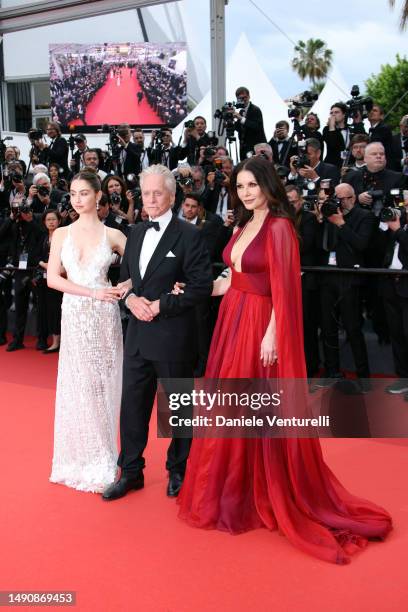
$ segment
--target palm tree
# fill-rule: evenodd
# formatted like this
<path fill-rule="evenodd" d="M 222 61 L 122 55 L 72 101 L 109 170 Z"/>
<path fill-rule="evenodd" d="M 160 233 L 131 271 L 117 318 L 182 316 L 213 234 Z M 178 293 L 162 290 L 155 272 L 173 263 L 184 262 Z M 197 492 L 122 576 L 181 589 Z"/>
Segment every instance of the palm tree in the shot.
<path fill-rule="evenodd" d="M 325 42 L 319 39 L 310 39 L 305 42 L 300 40 L 294 49 L 296 54 L 291 63 L 292 68 L 296 71 L 303 81 L 307 76 L 311 81 L 313 90 L 316 84 L 316 80 L 325 78 L 331 66 L 333 53 L 327 46 Z"/>
<path fill-rule="evenodd" d="M 400 29 L 403 30 L 406 28 L 408 21 L 408 1 L 406 0 L 402 3 L 400 22 Z M 395 0 L 389 0 L 389 3 L 392 8 L 395 6 Z"/>

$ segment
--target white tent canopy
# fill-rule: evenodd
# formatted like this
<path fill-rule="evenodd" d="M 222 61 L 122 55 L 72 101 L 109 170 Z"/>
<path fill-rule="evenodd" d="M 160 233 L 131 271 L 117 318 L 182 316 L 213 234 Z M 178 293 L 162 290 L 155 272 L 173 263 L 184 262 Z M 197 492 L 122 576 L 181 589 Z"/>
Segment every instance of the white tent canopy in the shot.
<path fill-rule="evenodd" d="M 336 66 L 333 66 L 322 91 L 318 99 L 311 109 L 311 112 L 316 113 L 319 117 L 321 124 L 321 130 L 326 123 L 329 116 L 331 106 L 336 102 L 342 101 L 344 102 L 350 99 L 350 86 L 344 78 Z"/>

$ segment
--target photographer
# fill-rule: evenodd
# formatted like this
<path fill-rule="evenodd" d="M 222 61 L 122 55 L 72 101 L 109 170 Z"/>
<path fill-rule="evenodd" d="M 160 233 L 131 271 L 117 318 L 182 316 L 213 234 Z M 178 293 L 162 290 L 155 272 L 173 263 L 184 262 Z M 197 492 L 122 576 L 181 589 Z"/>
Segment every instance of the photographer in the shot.
<path fill-rule="evenodd" d="M 392 155 L 390 167 L 397 172 L 401 172 L 404 174 L 408 174 L 408 114 L 402 117 L 399 125 L 400 129 L 400 133 L 393 136 L 392 145 Z"/>
<path fill-rule="evenodd" d="M 15 321 L 12 341 L 8 346 L 7 351 L 10 352 L 24 348 L 23 342 L 32 285 L 32 272 L 30 268 L 37 267 L 40 260 L 44 234 L 43 230 L 33 219 L 33 214 L 29 206 L 25 202 L 11 208 L 10 217 L 0 226 L 0 243 L 4 240 L 9 242 L 9 258 L 14 267 L 20 268 L 13 273 L 14 279 Z M 45 350 L 47 346 L 45 337 L 38 336 L 37 350 Z"/>
<path fill-rule="evenodd" d="M 30 186 L 27 199 L 27 204 L 30 206 L 33 213 L 42 215 L 46 211 L 51 209 L 56 210 L 66 192 L 58 189 L 52 188 L 50 178 L 44 173 L 39 173 L 34 176 L 32 185 Z"/>
<path fill-rule="evenodd" d="M 140 170 L 141 171 L 149 166 L 149 161 L 148 152 L 145 146 L 145 135 L 142 129 L 136 128 L 133 132 L 133 143 L 137 146 L 139 154 L 139 158 Z"/>
<path fill-rule="evenodd" d="M 348 159 L 342 162 L 348 164 L 342 166 L 341 171 L 341 175 L 343 179 L 348 173 L 353 171 L 365 169 L 366 165 L 364 160 L 365 150 L 369 142 L 369 138 L 367 134 L 357 134 L 352 137 L 350 144 L 350 149 Z"/>
<path fill-rule="evenodd" d="M 208 189 L 207 196 L 204 202 L 205 209 L 212 213 L 218 215 L 225 223 L 232 224 L 233 218 L 231 206 L 230 185 L 230 181 L 234 167 L 232 159 L 228 157 L 219 158 L 221 164 L 220 168 L 215 167 L 214 170 L 210 171 L 207 176 Z"/>
<path fill-rule="evenodd" d="M 408 277 L 392 275 L 379 278 L 379 292 L 383 300 L 393 354 L 395 372 L 398 377 L 396 381 L 387 387 L 386 392 L 393 394 L 405 393 L 404 399 L 408 400 Z M 385 253 L 383 263 L 384 268 L 396 270 L 408 270 L 408 245 L 407 216 L 408 198 L 405 197 L 405 208 L 391 208 L 383 213 L 384 219 L 381 224 L 383 230 L 382 235 Z"/>
<path fill-rule="evenodd" d="M 320 131 L 320 121 L 318 115 L 310 111 L 305 118 L 304 123 L 301 127 L 301 129 L 306 139 L 313 138 L 317 139 L 320 143 L 323 151 L 323 137 Z"/>
<path fill-rule="evenodd" d="M 174 146 L 172 139 L 172 130 L 169 128 L 163 128 L 162 130 L 158 131 L 153 130 L 151 136 L 151 144 L 148 150 L 148 155 L 150 164 L 161 164 L 172 170 L 176 168 L 180 159 L 186 156 L 182 151 L 181 147 Z"/>
<path fill-rule="evenodd" d="M 370 123 L 369 133 L 370 143 L 375 142 L 379 142 L 383 145 L 385 153 L 387 168 L 392 168 L 392 140 L 393 140 L 391 128 L 384 123 L 384 109 L 378 104 L 374 104 L 368 114 L 368 119 Z"/>
<path fill-rule="evenodd" d="M 22 165 L 18 162 L 10 162 L 8 165 L 8 175 L 3 177 L 0 183 L 0 211 L 2 216 L 5 217 L 10 206 L 14 203 L 21 203 L 25 197 L 26 185 L 25 187 Z"/>
<path fill-rule="evenodd" d="M 140 165 L 140 148 L 133 142 L 131 142 L 131 132 L 130 125 L 126 123 L 121 123 L 117 128 L 118 150 L 113 150 L 113 157 L 116 162 L 117 173 L 123 180 L 129 174 L 139 174 L 141 170 Z"/>
<path fill-rule="evenodd" d="M 84 167 L 92 168 L 97 174 L 101 181 L 103 181 L 107 175 L 107 173 L 99 169 L 99 158 L 97 150 L 93 149 L 89 149 L 83 153 Z"/>
<path fill-rule="evenodd" d="M 274 163 L 273 151 L 271 145 L 267 143 L 259 143 L 255 145 L 254 150 L 254 156 L 264 157 L 266 159 L 272 163 Z"/>
<path fill-rule="evenodd" d="M 348 152 L 353 134 L 358 132 L 365 133 L 363 125 L 360 121 L 359 115 L 355 114 L 353 118 L 354 124 L 352 130 L 347 124 L 347 105 L 341 102 L 332 105 L 330 111 L 330 115 L 327 126 L 323 128 L 323 139 L 326 144 L 327 149 L 327 153 L 324 161 L 341 168 L 343 162 L 348 156 Z"/>
<path fill-rule="evenodd" d="M 408 183 L 408 178 L 401 173 L 395 172 L 386 168 L 386 159 L 384 147 L 380 142 L 372 142 L 366 146 L 364 154 L 364 161 L 367 167 L 348 174 L 344 180 L 352 186 L 357 195 L 360 205 L 373 211 L 378 216 L 384 205 L 392 205 L 393 200 L 389 190 L 397 188 L 405 188 Z"/>
<path fill-rule="evenodd" d="M 363 393 L 368 390 L 368 384 L 363 380 L 370 376 L 366 344 L 361 325 L 362 320 L 360 297 L 364 277 L 358 274 L 336 274 L 319 274 L 322 318 L 322 325 L 325 366 L 324 378 L 318 381 L 317 386 L 322 387 L 329 386 L 331 381 L 325 379 L 341 378 L 339 358 L 339 314 L 348 338 L 354 359 L 360 389 Z M 335 198 L 329 198 L 323 205 L 321 211 L 325 221 L 320 227 L 321 265 L 335 266 L 347 268 L 365 267 L 365 252 L 369 245 L 376 227 L 376 219 L 372 213 L 356 206 L 356 195 L 350 184 L 342 183 L 335 188 Z"/>
<path fill-rule="evenodd" d="M 308 379 L 315 376 L 319 368 L 319 354 L 318 333 L 320 308 L 318 287 L 316 276 L 313 272 L 302 272 L 302 295 L 304 330 L 304 347 Z M 285 188 L 289 202 L 295 210 L 295 224 L 299 237 L 299 242 L 301 266 L 312 266 L 317 265 L 317 239 L 319 228 L 315 214 L 305 209 L 305 202 L 298 187 L 290 185 Z"/>
<path fill-rule="evenodd" d="M 39 151 L 38 162 L 48 165 L 52 162 L 58 163 L 63 170 L 66 177 L 69 173 L 68 164 L 68 156 L 69 148 L 66 139 L 62 137 L 59 123 L 55 122 L 49 122 L 46 129 L 47 135 L 51 141 L 49 145 L 42 139 L 34 140 L 34 145 Z"/>
<path fill-rule="evenodd" d="M 277 121 L 273 138 L 268 142 L 272 149 L 273 159 L 276 164 L 283 165 L 287 165 L 291 157 L 297 154 L 297 146 L 294 141 L 290 142 L 289 135 L 289 123 L 285 120 Z"/>
<path fill-rule="evenodd" d="M 255 144 L 267 141 L 264 130 L 262 113 L 260 109 L 250 101 L 250 95 L 249 90 L 245 87 L 239 87 L 235 93 L 237 102 L 241 108 L 234 110 L 233 115 L 236 119 L 234 127 L 238 133 L 240 141 L 240 161 L 244 160 L 248 152 L 253 151 Z"/>
<path fill-rule="evenodd" d="M 300 180 L 313 182 L 317 185 L 322 180 L 327 179 L 331 179 L 332 186 L 338 184 L 340 178 L 340 174 L 339 170 L 336 166 L 320 161 L 321 155 L 321 147 L 320 143 L 317 139 L 311 138 L 306 141 L 306 150 L 304 159 L 300 159 L 300 156 L 292 156 L 290 159 L 290 173 L 288 177 L 288 182 L 298 182 L 300 176 Z"/>
<path fill-rule="evenodd" d="M 131 190 L 127 189 L 124 180 L 117 176 L 108 174 L 102 184 L 102 192 L 107 196 L 110 207 L 115 215 L 128 223 L 135 223 L 135 197 Z"/>
<path fill-rule="evenodd" d="M 73 174 L 77 174 L 83 167 L 88 164 L 85 164 L 83 156 L 85 152 L 89 150 L 86 138 L 84 134 L 79 133 L 72 136 L 73 142 L 76 145 L 77 149 L 72 155 L 72 159 L 70 161 L 70 168 Z"/>
<path fill-rule="evenodd" d="M 185 126 L 183 142 L 181 147 L 182 151 L 179 155 L 184 155 L 180 159 L 187 157 L 187 161 L 190 165 L 194 165 L 198 163 L 200 155 L 200 147 L 212 147 L 216 146 L 218 142 L 217 138 L 206 133 L 207 126 L 205 117 L 200 116 L 196 116 L 193 121 L 186 122 Z"/>

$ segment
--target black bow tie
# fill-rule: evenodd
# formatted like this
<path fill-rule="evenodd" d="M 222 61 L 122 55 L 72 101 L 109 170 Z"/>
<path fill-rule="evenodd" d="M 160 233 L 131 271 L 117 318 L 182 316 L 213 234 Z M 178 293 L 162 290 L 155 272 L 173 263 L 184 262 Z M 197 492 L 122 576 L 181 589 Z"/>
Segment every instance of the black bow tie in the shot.
<path fill-rule="evenodd" d="M 160 226 L 159 222 L 155 221 L 145 221 L 144 223 L 144 227 L 147 229 L 153 228 L 157 231 L 160 231 Z"/>

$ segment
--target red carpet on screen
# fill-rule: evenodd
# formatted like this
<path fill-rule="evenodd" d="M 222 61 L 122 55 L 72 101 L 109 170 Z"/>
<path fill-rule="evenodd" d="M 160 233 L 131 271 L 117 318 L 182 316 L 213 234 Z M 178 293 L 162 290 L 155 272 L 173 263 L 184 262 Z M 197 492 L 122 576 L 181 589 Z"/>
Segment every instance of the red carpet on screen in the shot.
<path fill-rule="evenodd" d="M 122 79 L 118 79 L 115 77 L 111 78 L 109 73 L 105 83 L 98 91 L 86 108 L 85 117 L 86 125 L 101 125 L 105 123 L 115 125 L 125 122 L 134 125 L 157 125 L 165 123 L 150 106 L 145 96 L 143 96 L 141 103 L 138 105 L 137 93 L 142 91 L 141 87 L 137 78 L 135 69 L 131 72 L 130 68 L 121 68 Z M 74 121 L 75 125 L 80 125 L 82 121 Z"/>
<path fill-rule="evenodd" d="M 407 609 L 408 594 L 407 567 L 408 533 L 408 447 L 404 440 L 322 440 L 326 461 L 342 482 L 352 491 L 385 507 L 393 517 L 395 528 L 385 543 L 372 543 L 348 565 L 336 566 L 306 556 L 277 533 L 261 529 L 238 536 L 192 528 L 178 520 L 176 502 L 166 497 L 165 451 L 168 441 L 157 439 L 154 421 L 146 457 L 145 488 L 115 502 L 103 503 L 99 495 L 78 492 L 49 482 L 53 437 L 53 421 L 57 355 L 43 355 L 34 350 L 34 342 L 29 340 L 25 350 L 9 354 L 0 348 L 1 418 L 0 440 L 1 484 L 0 524 L 0 591 L 77 591 L 76 611 L 141 611 L 146 612 L 237 611 L 253 609 L 263 611 L 366 612 Z"/>

